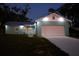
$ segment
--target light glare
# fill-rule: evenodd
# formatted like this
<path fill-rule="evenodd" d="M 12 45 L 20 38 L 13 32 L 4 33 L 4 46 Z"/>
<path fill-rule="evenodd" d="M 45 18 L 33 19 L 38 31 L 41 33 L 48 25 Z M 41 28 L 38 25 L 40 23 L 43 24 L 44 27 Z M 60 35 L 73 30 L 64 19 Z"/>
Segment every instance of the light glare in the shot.
<path fill-rule="evenodd" d="M 36 26 L 36 23 L 34 23 L 34 26 Z"/>
<path fill-rule="evenodd" d="M 58 21 L 63 22 L 64 22 L 64 18 L 62 17 L 61 16 L 58 20 Z"/>
<path fill-rule="evenodd" d="M 48 18 L 46 16 L 45 19 L 44 17 L 42 21 L 48 21 Z"/>
<path fill-rule="evenodd" d="M 8 28 L 7 24 L 6 26 L 5 24 L 6 30 Z"/>
<path fill-rule="evenodd" d="M 18 26 L 21 28 L 19 29 L 23 29 L 24 26 L 22 25 Z"/>
<path fill-rule="evenodd" d="M 41 22 L 37 21 L 37 25 L 39 25 L 39 23 Z"/>

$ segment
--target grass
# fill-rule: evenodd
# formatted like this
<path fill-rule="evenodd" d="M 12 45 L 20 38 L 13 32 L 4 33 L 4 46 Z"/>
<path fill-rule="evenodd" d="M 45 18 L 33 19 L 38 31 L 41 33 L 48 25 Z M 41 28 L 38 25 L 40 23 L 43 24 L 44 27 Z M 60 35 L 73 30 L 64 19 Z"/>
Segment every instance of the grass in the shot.
<path fill-rule="evenodd" d="M 3 56 L 67 56 L 68 54 L 63 51 L 47 40 L 48 39 L 37 37 L 28 37 L 25 35 L 0 35 L 0 55 Z"/>

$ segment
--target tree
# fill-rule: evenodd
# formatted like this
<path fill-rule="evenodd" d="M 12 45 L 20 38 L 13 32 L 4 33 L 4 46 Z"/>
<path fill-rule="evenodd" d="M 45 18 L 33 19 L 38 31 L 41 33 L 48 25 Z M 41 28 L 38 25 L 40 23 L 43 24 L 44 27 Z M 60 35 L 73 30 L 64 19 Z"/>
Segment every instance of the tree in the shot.
<path fill-rule="evenodd" d="M 65 4 L 60 8 L 58 10 L 63 16 L 67 18 L 73 22 L 73 24 L 72 22 L 73 26 L 77 26 L 78 28 L 79 24 L 79 4 L 71 3 L 73 4 Z"/>
<path fill-rule="evenodd" d="M 5 32 L 5 27 L 4 26 L 6 25 L 4 25 L 6 21 L 7 17 L 9 14 L 9 10 L 8 6 L 7 6 L 4 4 L 0 4 L 0 25 L 1 23 L 0 28 L 0 32 L 3 33 Z"/>
<path fill-rule="evenodd" d="M 27 8 L 21 9 L 23 8 L 20 9 L 16 7 L 10 8 L 8 5 L 4 4 L 0 4 L 0 30 L 1 32 L 0 33 L 5 33 L 5 23 L 9 21 L 28 21 L 29 19 L 30 18 L 26 17 L 27 14 L 29 9 Z"/>
<path fill-rule="evenodd" d="M 56 11 L 52 8 L 49 8 L 48 10 L 49 14 L 54 13 Z"/>

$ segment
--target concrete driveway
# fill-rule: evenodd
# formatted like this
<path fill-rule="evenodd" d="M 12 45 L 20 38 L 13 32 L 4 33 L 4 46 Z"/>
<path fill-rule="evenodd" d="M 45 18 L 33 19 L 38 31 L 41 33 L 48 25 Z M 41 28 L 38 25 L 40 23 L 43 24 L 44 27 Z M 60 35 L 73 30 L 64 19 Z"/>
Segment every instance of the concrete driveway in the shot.
<path fill-rule="evenodd" d="M 62 50 L 68 53 L 69 53 L 70 56 L 79 56 L 79 39 L 72 38 L 70 37 L 63 36 L 61 37 L 56 37 L 48 38 L 49 41 L 53 43 Z"/>

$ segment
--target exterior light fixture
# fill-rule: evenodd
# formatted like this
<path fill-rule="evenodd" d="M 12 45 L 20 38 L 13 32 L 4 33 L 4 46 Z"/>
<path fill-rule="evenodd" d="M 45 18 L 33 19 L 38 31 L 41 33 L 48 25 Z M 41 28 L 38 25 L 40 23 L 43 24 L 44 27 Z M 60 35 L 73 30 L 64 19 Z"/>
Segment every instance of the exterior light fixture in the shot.
<path fill-rule="evenodd" d="M 35 25 L 36 25 L 36 26 L 40 24 L 40 21 L 36 20 L 37 21 L 33 24 Z"/>
<path fill-rule="evenodd" d="M 6 30 L 8 27 L 6 24 L 5 26 Z"/>
<path fill-rule="evenodd" d="M 58 21 L 63 22 L 64 22 L 64 18 L 62 17 L 61 16 L 58 20 Z"/>
<path fill-rule="evenodd" d="M 37 24 L 38 26 L 40 22 L 38 20 Z"/>
<path fill-rule="evenodd" d="M 34 23 L 34 26 L 36 26 L 36 23 Z"/>
<path fill-rule="evenodd" d="M 41 20 L 43 21 L 48 21 L 48 17 L 46 17 Z"/>
<path fill-rule="evenodd" d="M 21 25 L 19 27 L 20 29 L 24 29 L 22 28 L 25 26 Z"/>

